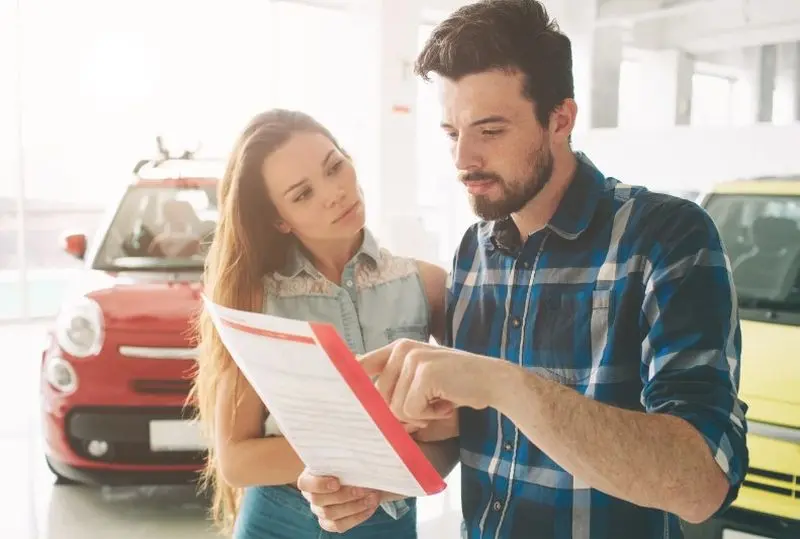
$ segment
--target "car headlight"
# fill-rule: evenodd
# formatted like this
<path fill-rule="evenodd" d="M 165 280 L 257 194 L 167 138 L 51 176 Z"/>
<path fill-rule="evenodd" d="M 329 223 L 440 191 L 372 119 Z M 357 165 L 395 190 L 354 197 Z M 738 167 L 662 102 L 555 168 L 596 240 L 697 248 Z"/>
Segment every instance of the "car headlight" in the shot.
<path fill-rule="evenodd" d="M 76 390 L 78 383 L 78 377 L 72 365 L 66 360 L 58 356 L 49 356 L 45 363 L 44 370 L 44 377 L 47 382 L 56 389 L 66 394 L 72 393 Z"/>
<path fill-rule="evenodd" d="M 102 348 L 104 336 L 103 329 L 103 315 L 102 310 L 96 302 L 88 298 L 84 297 L 79 300 L 66 306 L 58 315 L 56 323 L 56 336 L 58 344 L 64 351 L 75 357 L 82 358 L 98 354 Z"/>

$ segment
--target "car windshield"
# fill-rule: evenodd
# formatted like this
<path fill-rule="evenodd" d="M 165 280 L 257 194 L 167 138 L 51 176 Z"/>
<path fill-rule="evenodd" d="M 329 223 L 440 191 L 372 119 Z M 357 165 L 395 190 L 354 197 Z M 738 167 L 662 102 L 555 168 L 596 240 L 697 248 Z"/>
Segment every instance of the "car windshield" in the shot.
<path fill-rule="evenodd" d="M 730 257 L 734 280 L 741 308 L 800 313 L 800 196 L 725 195 L 713 195 L 705 207 L 717 225 Z"/>
<path fill-rule="evenodd" d="M 182 185 L 139 185 L 131 187 L 125 194 L 103 239 L 93 264 L 95 268 L 110 271 L 137 270 L 201 270 L 215 227 L 218 214 L 215 183 L 188 182 Z"/>

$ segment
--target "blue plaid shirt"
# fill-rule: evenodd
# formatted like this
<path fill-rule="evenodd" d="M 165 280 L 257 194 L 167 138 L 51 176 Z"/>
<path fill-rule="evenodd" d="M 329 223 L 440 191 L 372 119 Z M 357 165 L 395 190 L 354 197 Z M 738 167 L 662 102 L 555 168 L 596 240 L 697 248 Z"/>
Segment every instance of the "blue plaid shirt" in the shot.
<path fill-rule="evenodd" d="M 625 185 L 603 175 L 580 153 L 577 174 L 549 224 L 522 242 L 512 220 L 476 223 L 467 231 L 455 256 L 447 308 L 449 346 L 509 361 L 609 405 L 642 412 L 672 414 L 696 426 L 732 486 L 724 507 L 735 499 L 749 461 L 744 437 L 746 404 L 737 399 L 741 335 L 729 264 L 716 228 L 705 211 L 693 203 Z M 468 538 L 631 539 L 682 538 L 679 518 L 661 511 L 639 507 L 582 485 L 494 409 L 460 411 L 463 515 Z M 625 459 L 626 447 L 619 447 L 618 459 Z"/>

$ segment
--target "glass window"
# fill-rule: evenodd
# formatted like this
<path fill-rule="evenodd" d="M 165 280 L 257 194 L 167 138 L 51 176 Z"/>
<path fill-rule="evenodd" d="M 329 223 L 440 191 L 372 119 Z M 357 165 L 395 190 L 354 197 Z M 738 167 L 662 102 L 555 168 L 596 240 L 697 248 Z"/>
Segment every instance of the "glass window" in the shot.
<path fill-rule="evenodd" d="M 163 134 L 175 153 L 202 143 L 201 154 L 224 158 L 249 117 L 271 104 L 270 38 L 274 22 L 271 13 L 273 2 L 246 0 L 223 5 L 174 0 L 165 3 L 105 2 L 98 0 L 76 0 L 70 3 L 22 2 L 21 28 L 23 44 L 20 70 L 6 60 L 13 57 L 15 18 L 0 16 L 0 84 L 0 108 L 0 118 L 13 118 L 17 110 L 13 90 L 17 75 L 21 73 L 25 193 L 25 254 L 29 264 L 24 285 L 31 316 L 54 315 L 70 280 L 83 264 L 62 251 L 59 244 L 63 232 L 72 231 L 93 236 L 107 210 L 114 210 L 118 192 L 131 181 L 131 166 L 141 159 L 155 156 L 155 137 Z M 16 179 L 17 175 L 6 176 L 5 151 L 10 148 L 13 169 L 19 134 L 15 125 L 0 121 L 0 200 L 7 196 L 2 176 Z M 11 21 L 11 32 L 3 32 L 6 19 Z M 92 17 L 75 17 L 75 13 L 92 13 Z M 178 28 L 181 39 L 174 39 Z"/>
<path fill-rule="evenodd" d="M 779 125 L 791 124 L 795 122 L 795 101 L 796 91 L 794 81 L 794 72 L 787 75 L 779 74 L 776 78 L 776 84 L 773 96 L 773 123 Z"/>
<path fill-rule="evenodd" d="M 466 196 L 457 179 L 457 172 L 453 164 L 450 151 L 450 142 L 440 127 L 441 117 L 441 108 L 435 82 L 425 82 L 418 78 L 417 103 L 417 138 L 418 188 L 417 197 L 424 227 L 438 240 L 437 251 L 439 255 L 437 262 L 447 267 L 451 265 L 454 252 L 465 231 L 476 219 L 470 207 Z M 420 51 L 434 27 L 430 25 L 420 26 L 418 37 L 418 46 Z"/>
<path fill-rule="evenodd" d="M 21 278 L 20 268 L 21 258 L 19 248 L 20 221 L 18 213 L 20 168 L 19 163 L 20 146 L 18 116 L 19 89 L 17 85 L 18 62 L 16 13 L 11 3 L 0 3 L 0 119 L 0 170 L 0 320 L 20 318 L 23 314 Z"/>
<path fill-rule="evenodd" d="M 18 245 L 19 223 L 16 206 L 16 202 L 13 198 L 0 195 L 0 299 L 0 322 L 4 319 L 17 319 L 23 315 L 22 292 L 20 285 L 20 261 Z"/>
<path fill-rule="evenodd" d="M 691 125 L 704 126 L 720 126 L 731 125 L 733 118 L 732 110 L 733 98 L 733 82 L 730 78 L 714 75 L 699 73 L 695 73 L 692 78 Z"/>
<path fill-rule="evenodd" d="M 113 271 L 127 270 L 202 269 L 205 257 L 217 219 L 216 185 L 213 181 L 206 184 L 188 186 L 154 185 L 134 186 L 127 190 L 121 201 L 108 230 L 103 230 L 98 251 L 92 263 L 94 268 Z"/>
<path fill-rule="evenodd" d="M 747 308 L 763 308 L 772 310 L 800 312 L 800 196 L 715 195 L 708 201 L 707 210 L 718 226 L 731 260 L 734 280 L 741 306 Z"/>
<path fill-rule="evenodd" d="M 376 86 L 377 55 L 365 42 L 372 41 L 366 18 L 351 10 L 313 6 L 300 2 L 276 2 L 274 6 L 275 32 L 270 42 L 277 52 L 270 61 L 270 67 L 275 70 L 272 106 L 300 110 L 309 114 L 328 128 L 353 158 L 357 168 L 359 181 L 368 201 L 377 191 L 376 174 L 378 149 L 372 142 L 374 112 L 378 110 Z M 367 203 L 368 212 L 378 206 Z"/>

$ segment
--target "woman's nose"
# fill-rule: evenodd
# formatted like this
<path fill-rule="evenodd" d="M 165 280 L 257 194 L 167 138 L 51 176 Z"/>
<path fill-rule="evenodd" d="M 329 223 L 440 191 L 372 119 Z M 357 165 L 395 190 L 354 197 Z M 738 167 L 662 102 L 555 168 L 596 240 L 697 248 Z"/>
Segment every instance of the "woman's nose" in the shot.
<path fill-rule="evenodd" d="M 326 207 L 333 207 L 343 202 L 346 197 L 346 191 L 343 186 L 335 185 L 331 185 L 328 192 L 326 194 Z"/>

